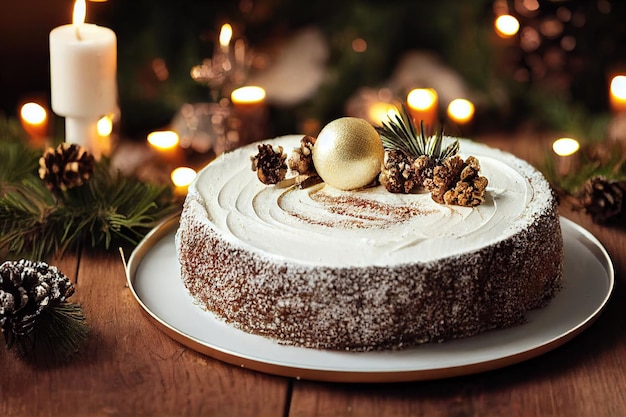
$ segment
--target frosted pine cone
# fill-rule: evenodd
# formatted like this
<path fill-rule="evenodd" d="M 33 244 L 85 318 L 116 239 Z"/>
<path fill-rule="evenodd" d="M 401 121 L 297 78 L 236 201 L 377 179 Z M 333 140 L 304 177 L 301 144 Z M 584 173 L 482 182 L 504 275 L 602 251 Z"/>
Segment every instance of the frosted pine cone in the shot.
<path fill-rule="evenodd" d="M 63 191 L 78 186 L 83 185 L 93 174 L 95 162 L 94 157 L 84 148 L 76 144 L 62 143 L 56 149 L 52 148 L 47 148 L 39 162 L 39 175 L 49 189 L 54 192 Z"/>
<path fill-rule="evenodd" d="M 8 341 L 15 336 L 22 336 L 28 334 L 34 327 L 36 318 L 44 309 L 64 301 L 74 293 L 74 287 L 68 278 L 55 267 L 43 262 L 35 262 L 27 260 L 7 261 L 0 265 L 0 327 Z"/>

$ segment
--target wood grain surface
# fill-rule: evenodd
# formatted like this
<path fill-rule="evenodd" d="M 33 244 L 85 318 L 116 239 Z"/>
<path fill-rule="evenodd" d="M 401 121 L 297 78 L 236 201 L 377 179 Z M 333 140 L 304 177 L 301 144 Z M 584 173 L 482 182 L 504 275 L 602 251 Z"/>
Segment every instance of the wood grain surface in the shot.
<path fill-rule="evenodd" d="M 156 328 L 142 313 L 126 284 L 123 264 L 117 251 L 71 254 L 50 261 L 76 282 L 76 293 L 72 299 L 82 304 L 91 329 L 88 344 L 72 364 L 54 367 L 36 366 L 17 359 L 10 353 L 0 349 L 0 416 L 291 416 L 295 417 L 324 416 L 453 416 L 457 417 L 518 416 L 625 416 L 626 412 L 626 308 L 625 298 L 626 230 L 619 226 L 605 227 L 596 225 L 584 214 L 562 206 L 562 214 L 588 229 L 604 244 L 612 258 L 616 269 L 616 288 L 606 310 L 590 328 L 566 344 L 544 355 L 513 366 L 480 374 L 442 380 L 387 384 L 340 384 L 295 380 L 254 372 L 220 362 L 195 352 L 172 340 Z M 498 135 L 480 137 L 481 141 L 507 150 L 536 164 L 549 149 L 550 137 L 527 133 L 513 137 Z"/>

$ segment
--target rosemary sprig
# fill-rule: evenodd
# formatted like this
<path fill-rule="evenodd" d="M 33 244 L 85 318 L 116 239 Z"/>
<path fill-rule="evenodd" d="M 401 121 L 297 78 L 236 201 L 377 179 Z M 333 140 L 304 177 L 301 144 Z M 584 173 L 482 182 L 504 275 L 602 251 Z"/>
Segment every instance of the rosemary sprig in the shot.
<path fill-rule="evenodd" d="M 420 121 L 419 134 L 406 107 L 402 104 L 401 111 L 390 115 L 388 121 L 383 121 L 381 126 L 374 127 L 381 137 L 384 148 L 398 150 L 414 158 L 424 155 L 428 156 L 439 162 L 458 153 L 459 149 L 459 144 L 457 140 L 444 148 L 443 145 L 443 127 L 439 128 L 434 136 L 427 137 L 425 133 L 423 121 Z"/>

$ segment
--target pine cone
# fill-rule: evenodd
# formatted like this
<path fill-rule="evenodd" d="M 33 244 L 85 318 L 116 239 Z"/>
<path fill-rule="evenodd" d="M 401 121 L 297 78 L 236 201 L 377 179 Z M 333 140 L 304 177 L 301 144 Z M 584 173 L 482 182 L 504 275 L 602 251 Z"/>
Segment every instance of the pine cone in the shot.
<path fill-rule="evenodd" d="M 251 156 L 252 166 L 252 170 L 257 172 L 257 175 L 260 181 L 265 184 L 276 184 L 284 179 L 287 173 L 286 154 L 283 153 L 283 149 L 280 145 L 277 150 L 273 149 L 272 145 L 268 144 L 260 144 L 258 147 L 258 154 L 252 157 Z"/>
<path fill-rule="evenodd" d="M 384 156 L 383 164 L 379 178 L 380 183 L 390 192 L 395 193 L 410 193 L 421 185 L 421 180 L 414 167 L 415 160 L 400 150 L 391 149 L 393 150 L 386 150 Z"/>
<path fill-rule="evenodd" d="M 78 186 L 83 185 L 93 174 L 95 162 L 94 157 L 84 148 L 76 144 L 62 143 L 56 149 L 52 148 L 47 148 L 39 162 L 39 175 L 49 189 L 54 192 L 63 191 Z"/>
<path fill-rule="evenodd" d="M 601 224 L 606 223 L 620 215 L 622 212 L 624 195 L 626 191 L 626 183 L 622 181 L 611 180 L 604 177 L 599 176 L 590 178 L 583 184 L 582 188 L 577 197 L 581 205 L 587 213 L 591 215 L 593 221 Z"/>
<path fill-rule="evenodd" d="M 7 261 L 0 265 L 0 326 L 8 344 L 16 337 L 23 336 L 31 332 L 35 325 L 36 318 L 44 309 L 62 302 L 72 295 L 74 291 L 73 283 L 55 267 L 43 262 L 35 262 L 23 259 L 19 261 Z"/>
<path fill-rule="evenodd" d="M 425 186 L 431 193 L 433 200 L 441 204 L 446 204 L 473 207 L 484 202 L 484 197 L 488 180 L 484 177 L 478 175 L 480 168 L 478 160 L 470 155 L 465 162 L 457 154 L 456 156 L 445 159 L 442 165 L 436 166 L 433 171 L 433 178 L 425 180 Z"/>
<path fill-rule="evenodd" d="M 288 165 L 291 170 L 296 172 L 300 175 L 317 175 L 315 167 L 313 163 L 312 154 L 312 150 L 317 138 L 315 138 L 307 135 L 302 138 L 300 144 L 300 148 L 295 148 L 288 160 Z"/>

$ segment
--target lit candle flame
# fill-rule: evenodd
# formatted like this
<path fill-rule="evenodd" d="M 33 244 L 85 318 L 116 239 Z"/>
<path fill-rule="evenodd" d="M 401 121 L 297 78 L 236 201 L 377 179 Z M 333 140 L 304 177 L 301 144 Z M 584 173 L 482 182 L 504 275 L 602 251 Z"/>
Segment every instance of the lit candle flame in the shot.
<path fill-rule="evenodd" d="M 39 104 L 33 102 L 29 102 L 24 104 L 21 108 L 20 113 L 22 119 L 25 122 L 32 125 L 41 125 L 46 121 L 47 117 L 47 113 L 45 108 Z"/>
<path fill-rule="evenodd" d="M 178 187 L 186 187 L 192 183 L 196 176 L 196 171 L 191 168 L 187 167 L 178 167 L 172 171 L 170 176 L 173 184 Z"/>
<path fill-rule="evenodd" d="M 610 91 L 613 96 L 622 100 L 626 100 L 626 75 L 618 75 L 613 77 L 611 81 L 610 87 Z"/>
<path fill-rule="evenodd" d="M 232 27 L 230 24 L 226 23 L 226 24 L 222 25 L 219 37 L 219 42 L 222 47 L 228 47 L 229 44 L 231 40 L 233 32 Z"/>
<path fill-rule="evenodd" d="M 436 121 L 438 112 L 438 96 L 436 91 L 431 88 L 417 88 L 410 91 L 407 96 L 406 102 L 412 119 L 419 125 L 423 123 L 426 127 L 431 128 L 433 127 Z"/>
<path fill-rule="evenodd" d="M 231 94 L 231 99 L 233 103 L 246 104 L 258 103 L 264 100 L 266 95 L 265 91 L 262 87 L 256 86 L 245 86 L 234 90 Z"/>
<path fill-rule="evenodd" d="M 468 100 L 464 99 L 454 99 L 449 103 L 447 110 L 448 116 L 454 121 L 458 123 L 465 123 L 469 122 L 472 118 L 474 114 L 475 110 L 474 104 Z"/>
<path fill-rule="evenodd" d="M 412 89 L 407 96 L 407 104 L 411 107 L 418 110 L 426 110 L 434 106 L 437 100 L 437 94 L 434 89 L 426 88 Z"/>
<path fill-rule="evenodd" d="M 97 130 L 99 135 L 104 137 L 109 136 L 112 132 L 113 128 L 113 124 L 112 117 L 108 115 L 103 117 L 97 122 Z"/>
<path fill-rule="evenodd" d="M 512 37 L 519 31 L 520 25 L 518 20 L 513 16 L 506 14 L 498 16 L 494 23 L 495 28 L 498 35 L 504 38 Z"/>
<path fill-rule="evenodd" d="M 75 29 L 75 33 L 78 40 L 81 40 L 80 31 L 80 27 L 84 24 L 86 16 L 86 5 L 85 0 L 76 0 L 73 10 L 73 24 Z"/>
<path fill-rule="evenodd" d="M 148 142 L 154 147 L 158 150 L 164 151 L 174 149 L 179 143 L 179 137 L 177 133 L 172 131 L 156 131 L 149 134 L 147 138 Z"/>
<path fill-rule="evenodd" d="M 572 138 L 558 138 L 553 144 L 553 150 L 557 155 L 562 156 L 567 156 L 571 155 L 575 153 L 579 150 L 580 146 L 579 142 Z"/>

